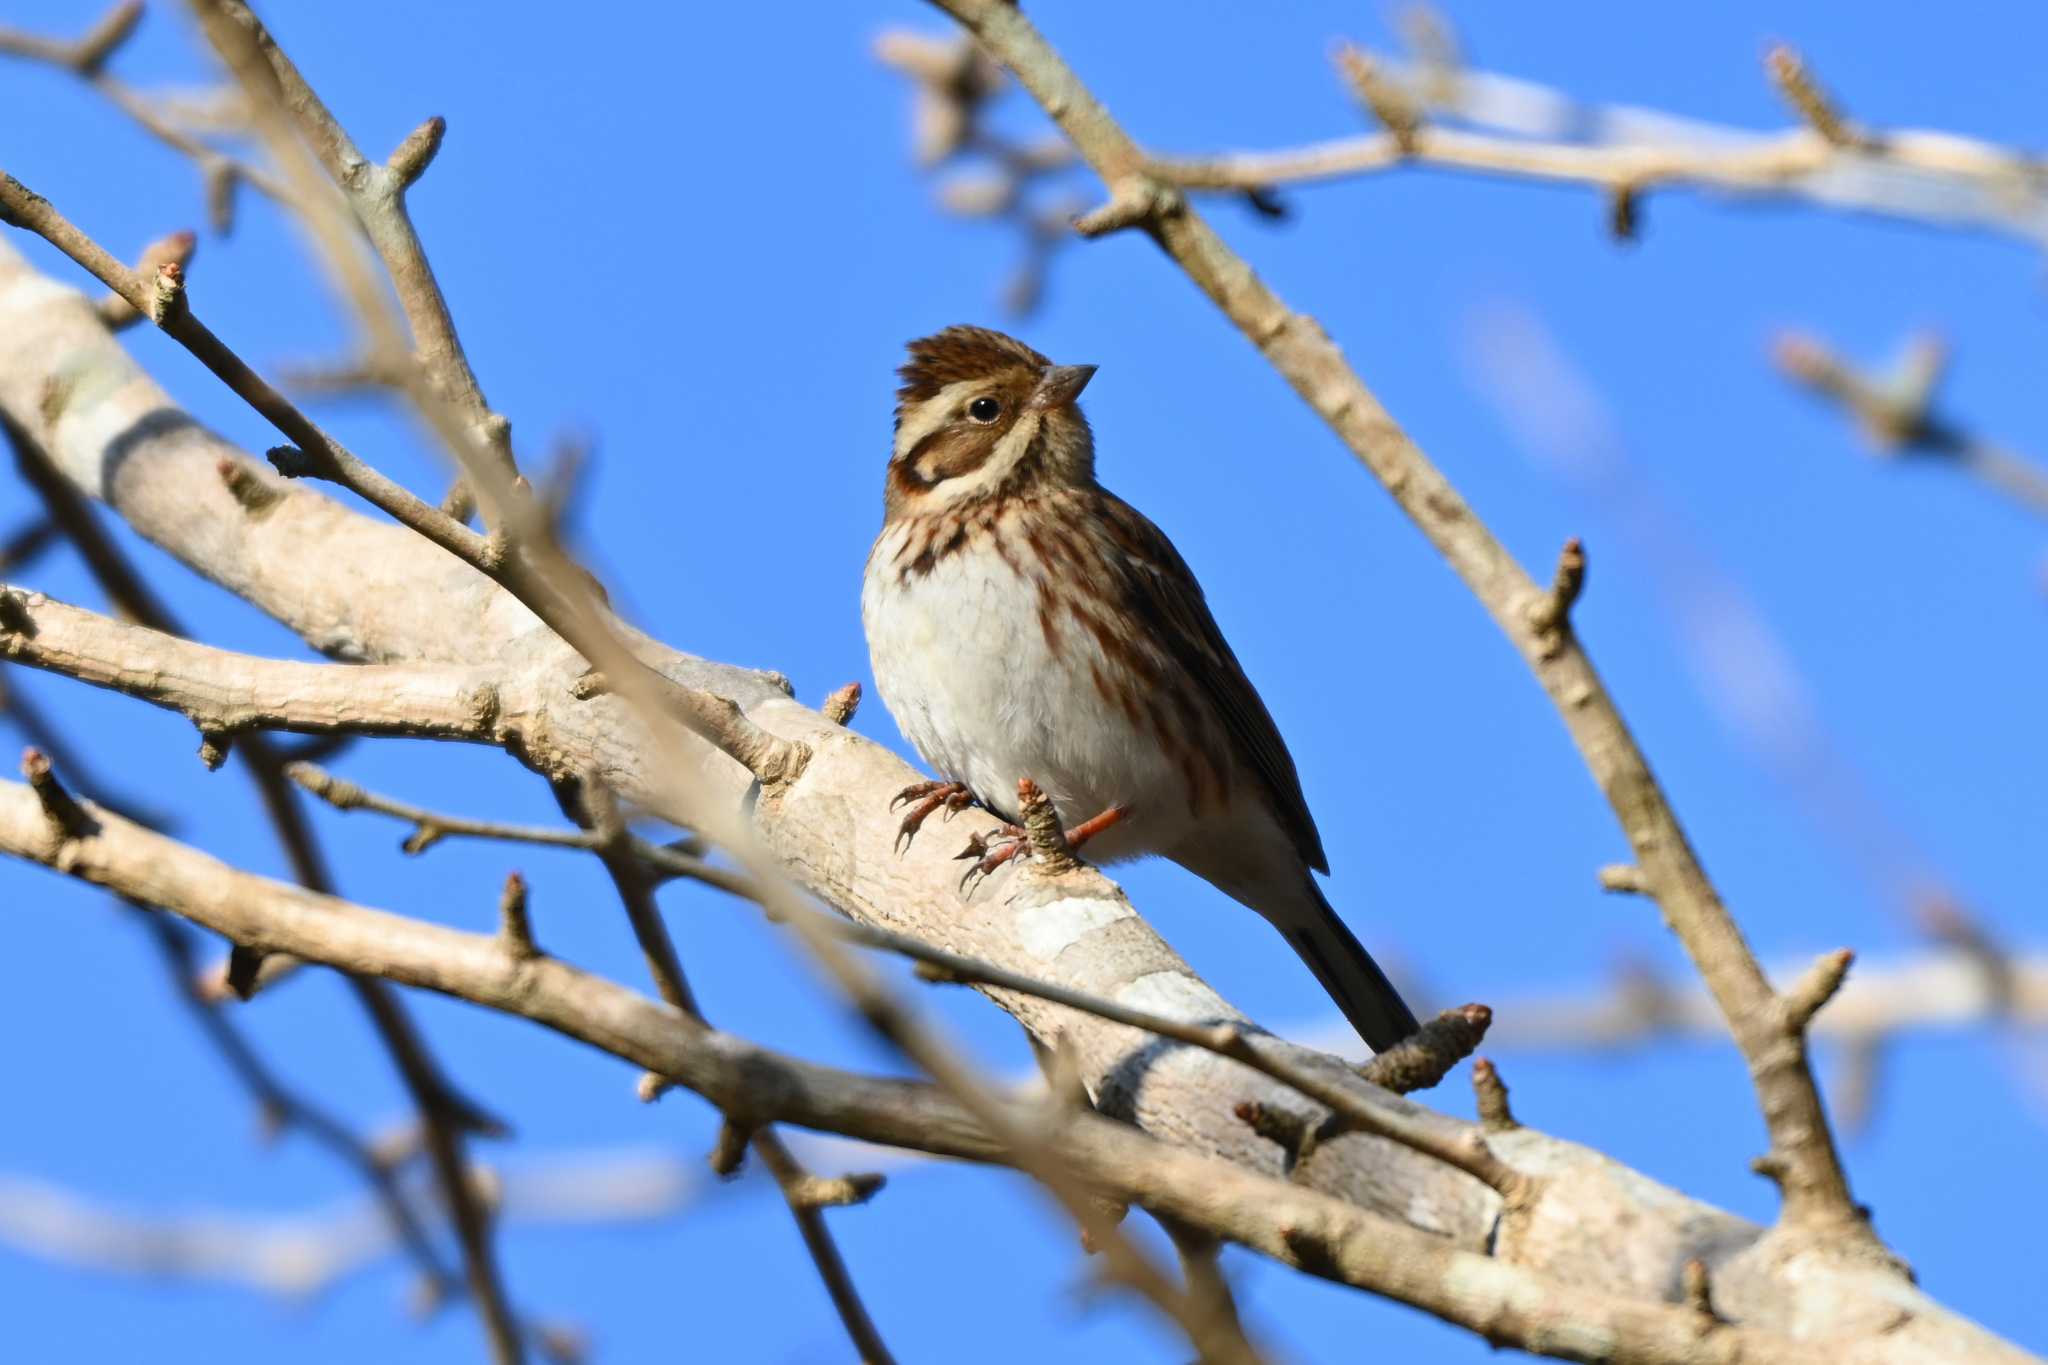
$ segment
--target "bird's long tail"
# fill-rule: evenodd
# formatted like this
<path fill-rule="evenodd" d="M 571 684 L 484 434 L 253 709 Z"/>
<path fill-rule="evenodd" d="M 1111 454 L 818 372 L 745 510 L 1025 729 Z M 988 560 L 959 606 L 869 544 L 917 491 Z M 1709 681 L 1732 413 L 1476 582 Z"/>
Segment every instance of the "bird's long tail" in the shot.
<path fill-rule="evenodd" d="M 1377 1054 L 1417 1031 L 1418 1023 L 1382 970 L 1332 909 L 1313 880 L 1308 879 L 1308 894 L 1280 913 L 1266 912 L 1364 1040 Z"/>

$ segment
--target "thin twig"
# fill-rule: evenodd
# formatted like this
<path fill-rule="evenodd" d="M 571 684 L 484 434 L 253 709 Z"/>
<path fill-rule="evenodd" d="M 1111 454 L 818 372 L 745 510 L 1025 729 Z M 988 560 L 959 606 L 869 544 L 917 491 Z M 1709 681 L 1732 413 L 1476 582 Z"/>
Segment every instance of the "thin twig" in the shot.
<path fill-rule="evenodd" d="M 518 1365 L 526 1359 L 526 1336 L 512 1313 L 497 1263 L 491 1228 L 493 1217 L 474 1179 L 466 1151 L 466 1132 L 503 1128 L 454 1094 L 428 1055 L 395 990 L 388 983 L 347 972 L 343 974 L 369 1014 L 421 1116 L 422 1133 L 438 1187 L 463 1250 L 464 1271 L 471 1298 L 483 1320 L 494 1360 L 500 1365 Z"/>
<path fill-rule="evenodd" d="M 464 837 L 595 851 L 605 846 L 602 838 L 591 830 L 550 828 L 481 820 L 430 810 L 364 789 L 307 761 L 286 765 L 287 778 L 339 810 L 368 810 L 409 822 L 415 827 L 401 847 L 409 854 L 419 854 L 445 837 Z M 628 833 L 625 843 L 634 858 L 665 876 L 691 879 L 751 900 L 758 900 L 757 889 L 751 878 L 707 862 L 692 851 L 703 846 L 695 839 L 662 846 Z"/>
<path fill-rule="evenodd" d="M 290 1088 L 266 1065 L 219 1006 L 199 990 L 190 935 L 165 913 L 136 903 L 137 916 L 159 948 L 179 999 L 257 1104 L 267 1129 L 300 1131 L 355 1168 L 372 1189 L 401 1243 L 426 1277 L 434 1298 L 444 1297 L 455 1283 L 397 1180 L 394 1165 L 351 1131 L 341 1120 Z"/>
<path fill-rule="evenodd" d="M 563 810 L 582 823 L 618 894 L 660 995 L 696 1030 L 707 1027 L 654 898 L 654 880 L 622 821 L 611 793 L 594 774 L 575 782 L 557 783 L 556 793 Z M 712 1165 L 724 1175 L 737 1166 L 739 1145 L 752 1146 L 774 1176 L 838 1314 L 865 1365 L 891 1365 L 892 1359 L 859 1295 L 816 1202 L 803 1196 L 812 1179 L 769 1127 L 750 1129 L 729 1116 L 721 1130 L 721 1149 L 730 1149 Z"/>
<path fill-rule="evenodd" d="M 1273 1041 L 1241 1024 L 1192 1024 L 1042 981 L 893 932 L 804 910 L 800 912 L 821 931 L 861 946 L 894 953 L 921 964 L 927 980 L 986 985 L 1040 998 L 1229 1057 L 1329 1106 L 1351 1124 L 1447 1160 L 1503 1192 L 1526 1196 L 1519 1173 L 1474 1153 L 1463 1135 L 1445 1136 L 1432 1124 L 1411 1122 L 1396 1111 L 1372 1105 L 1297 1064 Z M 672 871 L 698 861 L 592 822 L 586 830 L 562 831 L 479 822 L 433 812 L 364 790 L 306 763 L 287 770 L 292 780 L 341 809 L 368 809 L 415 823 L 417 833 L 407 841 L 407 851 L 442 834 L 464 834 L 599 851 L 625 902 L 664 999 L 694 1015 L 696 1010 L 648 894 L 645 868 Z M 1478 1044 L 1492 1015 L 1483 1006 L 1471 1005 L 1444 1012 L 1415 1037 L 1366 1065 L 1364 1078 L 1403 1092 L 1432 1084 Z M 735 876 L 728 889 L 758 902 L 764 897 L 756 881 Z M 565 808 L 576 807 L 596 784 L 586 781 L 564 799 Z"/>
<path fill-rule="evenodd" d="M 482 434 L 494 460 L 506 478 L 517 472 L 512 460 L 509 421 L 490 408 L 462 346 L 449 309 L 409 216 L 407 193 L 433 160 L 445 132 L 445 120 L 430 117 L 404 139 L 385 164 L 367 158 L 293 63 L 247 6 L 234 0 L 218 3 L 206 0 L 196 5 L 218 47 L 222 30 L 215 17 L 245 31 L 274 74 L 283 105 L 348 203 L 389 275 L 411 334 L 411 350 L 432 384 L 457 411 L 462 421 Z"/>
<path fill-rule="evenodd" d="M 752 1148 L 770 1172 L 784 1196 L 801 1235 L 862 1365 L 890 1365 L 894 1358 L 869 1315 L 822 1214 L 823 1205 L 806 1194 L 815 1178 L 809 1175 L 772 1128 L 764 1128 L 752 1134 Z"/>

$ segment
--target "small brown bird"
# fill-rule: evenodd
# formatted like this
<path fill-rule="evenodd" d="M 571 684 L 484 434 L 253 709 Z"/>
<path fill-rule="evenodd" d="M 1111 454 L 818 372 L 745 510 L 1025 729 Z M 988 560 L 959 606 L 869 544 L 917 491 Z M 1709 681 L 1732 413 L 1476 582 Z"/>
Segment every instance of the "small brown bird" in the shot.
<path fill-rule="evenodd" d="M 932 812 L 979 803 L 1012 826 L 970 843 L 971 877 L 991 871 L 1021 849 L 1016 793 L 1025 778 L 1049 795 L 1071 838 L 1102 862 L 1155 853 L 1177 862 L 1269 919 L 1285 936 L 1369 1045 L 1380 1051 L 1415 1031 L 1416 1021 L 1374 961 L 1329 907 L 1311 873 L 1328 866 L 1293 763 L 1272 719 L 1213 620 L 1197 580 L 1162 531 L 1096 482 L 1092 433 L 1076 402 L 1095 367 L 1056 365 L 1021 341 L 987 329 L 956 326 L 911 344 L 898 395 L 894 452 L 887 471 L 884 524 L 866 565 L 862 612 L 878 689 L 904 734 L 944 780 L 907 788 L 906 840 Z"/>

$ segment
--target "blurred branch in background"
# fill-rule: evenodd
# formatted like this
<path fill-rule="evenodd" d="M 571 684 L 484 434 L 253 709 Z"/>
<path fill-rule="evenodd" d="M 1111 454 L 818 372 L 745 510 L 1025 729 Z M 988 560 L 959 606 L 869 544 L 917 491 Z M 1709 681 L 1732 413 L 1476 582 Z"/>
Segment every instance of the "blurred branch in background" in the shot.
<path fill-rule="evenodd" d="M 1834 1046 L 1829 1098 L 1834 1115 L 1850 1131 L 1863 1130 L 1877 1120 L 1883 1063 L 1895 1044 L 1947 1034 L 1986 1033 L 2048 1042 L 2048 953 L 1988 954 L 1954 946 L 1936 946 L 1902 958 L 1855 963 L 1838 995 L 1814 1018 L 1812 1040 Z M 1510 1057 L 1523 1052 L 1587 1053 L 1642 1049 L 1673 1042 L 1719 1043 L 1726 1028 L 1710 996 L 1694 981 L 1660 974 L 1638 959 L 1623 960 L 1606 985 L 1582 990 L 1498 998 L 1489 1048 Z M 1792 982 L 1805 964 L 1788 962 L 1771 971 L 1774 981 Z M 1315 1039 L 1325 1047 L 1342 1039 L 1335 1028 Z M 2032 1088 L 2041 1078 L 2023 1073 L 2016 1083 Z"/>
<path fill-rule="evenodd" d="M 1631 105 L 1586 103 L 1548 85 L 1467 67 L 1449 24 L 1435 10 L 1417 5 L 1402 14 L 1407 57 L 1381 56 L 1349 43 L 1335 49 L 1338 78 L 1380 130 L 1277 151 L 1150 157 L 1148 172 L 1187 191 L 1237 194 L 1266 219 L 1286 217 L 1281 188 L 1416 167 L 1587 186 L 1606 195 L 1609 229 L 1623 241 L 1640 233 L 1644 200 L 1657 190 L 1692 190 L 1750 200 L 1777 200 L 2015 237 L 2036 248 L 2048 246 L 2048 162 L 2037 155 L 1946 132 L 1865 127 L 1843 113 L 1798 53 L 1780 45 L 1766 55 L 1765 74 L 1801 124 L 1766 134 Z M 1074 164 L 1065 144 L 1024 142 L 988 130 L 988 108 L 1007 90 L 1007 79 L 969 41 L 891 29 L 877 41 L 878 56 L 913 84 L 913 140 L 918 165 L 930 169 L 980 162 L 940 183 L 939 204 L 955 216 L 1013 223 L 1027 243 L 1026 259 L 1003 292 L 1012 311 L 1028 312 L 1042 295 L 1045 270 L 1075 211 L 1068 199 L 1035 198 L 1033 189 Z"/>
<path fill-rule="evenodd" d="M 1087 204 L 1079 192 L 1078 161 L 1065 139 L 1055 135 L 1023 141 L 990 127 L 989 106 L 1010 88 L 1009 76 L 964 36 L 942 38 L 893 29 L 876 39 L 875 56 L 908 79 L 912 88 L 912 148 L 916 165 L 929 171 L 951 170 L 937 189 L 941 208 L 958 218 L 1006 224 L 1018 239 L 1021 257 L 1001 289 L 1002 306 L 1012 314 L 1028 314 L 1042 302 L 1050 265 L 1059 248 L 1073 239 L 1071 221 Z"/>
<path fill-rule="evenodd" d="M 2048 519 L 2048 468 L 1972 432 L 1933 408 L 1949 360 L 1947 348 L 1936 338 L 1925 336 L 1910 339 L 1888 373 L 1860 370 L 1813 335 L 1793 331 L 1779 338 L 1772 351 L 1777 365 L 1791 380 L 1841 407 L 1877 455 L 1889 458 L 1913 458 L 1942 463 L 1979 479 L 2037 517 Z"/>
<path fill-rule="evenodd" d="M 203 177 L 210 224 L 215 232 L 225 237 L 234 225 L 236 189 L 244 183 L 280 205 L 291 206 L 291 196 L 270 172 L 206 141 L 206 133 L 242 140 L 251 134 L 246 106 L 226 87 L 210 88 L 196 96 L 186 93 L 140 92 L 108 73 L 105 66 L 132 35 L 144 14 L 143 0 L 121 0 L 77 40 L 53 39 L 11 28 L 0 28 L 0 54 L 46 64 L 71 72 L 101 94 L 156 139 L 193 160 Z"/>
<path fill-rule="evenodd" d="M 1798 54 L 1782 46 L 1768 53 L 1765 72 L 1803 124 L 1777 133 L 1760 133 L 1633 106 L 1591 104 L 1535 82 L 1465 68 L 1442 20 L 1418 14 L 1408 24 L 1415 52 L 1408 60 L 1370 57 L 1357 48 L 1339 49 L 1339 68 L 1384 130 L 1281 151 L 1154 159 L 1153 172 L 1188 189 L 1252 191 L 1418 166 L 1590 186 L 1609 195 L 1617 236 L 1631 236 L 1638 203 L 1654 189 L 1692 189 L 1755 199 L 1776 199 L 2015 236 L 2036 247 L 2048 242 L 2048 168 L 2039 157 L 1947 132 L 1869 129 L 1853 123 L 1835 107 Z M 1365 90 L 1358 79 L 1362 61 L 1374 77 Z"/>
<path fill-rule="evenodd" d="M 1500 412 L 1502 428 L 1536 464 L 1560 477 L 1591 503 L 1663 600 L 1661 613 L 1692 672 L 1697 690 L 1731 736 L 1802 808 L 1873 895 L 1908 931 L 1960 952 L 1961 960 L 1997 963 L 2008 958 L 1897 813 L 1873 792 L 1869 778 L 1842 752 L 1790 648 L 1738 580 L 1702 542 L 1692 525 L 1661 493 L 1652 475 L 1635 459 L 1597 387 L 1538 316 L 1514 304 L 1497 303 L 1471 317 L 1465 329 L 1470 382 Z M 1916 1001 L 1899 1001 L 1902 1026 L 1921 1019 Z M 1944 1016 L 1956 998 L 1945 991 L 1927 1007 Z M 1821 1026 L 1841 1033 L 1842 1012 L 1832 1006 Z M 1602 1016 L 1609 1006 L 1589 1002 L 1580 1020 Z M 1624 1012 L 1630 1030 L 1641 1031 L 1645 1015 Z M 1993 965 L 1980 974 L 1995 987 L 2001 969 Z M 1860 969 L 1849 977 L 1851 990 L 1865 975 Z M 2008 993 L 1986 986 L 1995 1000 Z"/>
<path fill-rule="evenodd" d="M 30 1255 L 97 1271 L 167 1280 L 212 1282 L 303 1299 L 325 1294 L 350 1277 L 390 1260 L 405 1250 L 378 1200 L 358 1197 L 292 1214 L 249 1214 L 211 1208 L 147 1213 L 115 1207 L 32 1176 L 0 1174 L 0 1244 Z M 624 1225 L 669 1219 L 693 1201 L 707 1184 L 698 1165 L 650 1148 L 540 1154 L 477 1175 L 503 1223 L 526 1226 Z M 406 1172 L 407 1197 L 435 1210 L 443 1232 L 446 1220 L 416 1164 Z M 418 1155 L 417 1128 L 409 1124 L 375 1145 L 403 1158 Z M 416 1301 L 423 1311 L 436 1302 L 431 1292 Z"/>

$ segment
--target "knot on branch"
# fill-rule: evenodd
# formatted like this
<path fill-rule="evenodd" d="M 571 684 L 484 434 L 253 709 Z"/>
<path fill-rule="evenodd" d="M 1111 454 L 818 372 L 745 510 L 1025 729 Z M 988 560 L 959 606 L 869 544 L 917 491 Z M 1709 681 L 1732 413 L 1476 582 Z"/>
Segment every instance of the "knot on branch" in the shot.
<path fill-rule="evenodd" d="M 1649 889 L 1647 879 L 1639 867 L 1627 864 L 1612 864 L 1600 868 L 1597 875 L 1601 889 L 1613 894 L 1647 894 Z"/>
<path fill-rule="evenodd" d="M 1233 1114 L 1259 1137 L 1279 1147 L 1283 1154 L 1285 1170 L 1291 1175 L 1312 1156 L 1321 1138 L 1321 1126 L 1297 1111 L 1256 1101 L 1244 1101 L 1234 1107 Z"/>
<path fill-rule="evenodd" d="M 1697 1320 L 1695 1329 L 1701 1336 L 1726 1322 L 1713 1307 L 1708 1269 L 1703 1259 L 1688 1259 L 1683 1268 L 1682 1285 L 1682 1300 Z"/>
<path fill-rule="evenodd" d="M 1444 1011 L 1426 1023 L 1414 1034 L 1381 1053 L 1359 1069 L 1363 1078 L 1392 1092 L 1404 1094 L 1434 1086 L 1481 1043 L 1493 1019 L 1489 1006 L 1473 1003 Z"/>
<path fill-rule="evenodd" d="M 239 505 L 254 519 L 269 514 L 285 497 L 285 492 L 257 474 L 254 467 L 238 457 L 224 456 L 218 460 L 216 468 L 223 484 Z"/>
<path fill-rule="evenodd" d="M 713 1149 L 708 1158 L 711 1169 L 719 1177 L 729 1179 L 737 1175 L 741 1170 L 755 1131 L 752 1126 L 740 1122 L 727 1115 L 718 1131 Z"/>
<path fill-rule="evenodd" d="M 165 266 L 174 264 L 182 270 L 187 267 L 196 250 L 197 236 L 188 229 L 166 235 L 145 246 L 134 272 L 141 280 L 155 282 Z M 144 315 L 118 293 L 109 292 L 96 303 L 95 311 L 103 325 L 114 331 L 120 331 L 140 321 Z"/>
<path fill-rule="evenodd" d="M 232 736 L 230 732 L 218 729 L 202 728 L 198 757 L 208 771 L 217 771 L 225 764 L 231 748 Z"/>
<path fill-rule="evenodd" d="M 322 462 L 297 446 L 281 445 L 266 449 L 266 458 L 281 476 L 289 479 L 310 478 L 326 478 L 326 471 Z"/>
<path fill-rule="evenodd" d="M 1387 131 L 1402 155 L 1411 155 L 1416 151 L 1421 124 L 1420 112 L 1405 90 L 1385 74 L 1365 50 L 1353 44 L 1343 42 L 1335 51 L 1334 58 L 1341 74 L 1355 97 Z"/>
<path fill-rule="evenodd" d="M 64 841 L 83 839 L 97 833 L 99 825 L 59 781 L 46 754 L 31 746 L 23 751 L 22 771 L 54 832 Z"/>
<path fill-rule="evenodd" d="M 1071 871 L 1081 866 L 1073 852 L 1053 803 L 1030 778 L 1023 778 L 1017 783 L 1020 817 L 1032 855 L 1047 874 L 1056 875 Z"/>
<path fill-rule="evenodd" d="M 1508 1089 L 1490 1059 L 1481 1057 L 1474 1060 L 1472 1071 L 1472 1082 L 1478 1114 L 1482 1127 L 1488 1131 L 1501 1132 L 1514 1130 L 1520 1126 L 1510 1110 Z"/>
<path fill-rule="evenodd" d="M 1633 181 L 1622 181 L 1612 185 L 1608 203 L 1609 212 L 1608 225 L 1611 236 L 1619 243 L 1632 243 L 1639 239 L 1641 228 L 1641 186 Z"/>
<path fill-rule="evenodd" d="M 852 1172 L 838 1177 L 800 1176 L 785 1189 L 786 1197 L 791 1204 L 804 1209 L 857 1206 L 869 1201 L 885 1186 L 886 1176 L 876 1172 Z"/>
<path fill-rule="evenodd" d="M 14 653 L 25 646 L 25 641 L 33 638 L 37 633 L 27 593 L 12 589 L 0 589 L 0 631 L 21 639 L 9 642 L 8 653 Z"/>
<path fill-rule="evenodd" d="M 863 696 L 862 685 L 857 682 L 849 682 L 829 695 L 821 707 L 822 714 L 833 724 L 844 727 L 850 723 L 857 711 Z"/>
<path fill-rule="evenodd" d="M 227 993 L 235 999 L 245 1002 L 253 998 L 259 988 L 266 962 L 275 960 L 267 950 L 257 945 L 236 943 L 231 948 L 221 982 Z"/>
<path fill-rule="evenodd" d="M 1583 544 L 1576 536 L 1567 540 L 1560 551 L 1550 589 L 1530 603 L 1526 614 L 1530 627 L 1543 647 L 1543 658 L 1553 657 L 1562 647 L 1570 626 L 1570 613 L 1583 589 L 1587 565 Z"/>
<path fill-rule="evenodd" d="M 1799 53 L 1788 45 L 1779 44 L 1766 54 L 1767 71 L 1780 94 L 1802 119 L 1830 145 L 1844 149 L 1869 150 L 1875 147 L 1875 140 L 1847 120 L 1818 82 Z"/>
<path fill-rule="evenodd" d="M 1839 990 L 1854 959 L 1853 950 L 1844 948 L 1822 956 L 1807 970 L 1783 997 L 1788 1027 L 1794 1032 L 1804 1030 L 1814 1016 Z"/>
<path fill-rule="evenodd" d="M 425 120 L 406 136 L 391 154 L 386 165 L 396 193 L 402 193 L 417 181 L 429 166 L 440 148 L 447 127 L 445 117 L 433 116 Z"/>
<path fill-rule="evenodd" d="M 532 931 L 528 907 L 528 887 L 521 873 L 515 871 L 508 873 L 501 894 L 499 909 L 499 941 L 509 955 L 518 960 L 530 960 L 541 956 Z"/>
<path fill-rule="evenodd" d="M 1113 182 L 1109 200 L 1096 208 L 1072 218 L 1072 227 L 1081 236 L 1094 238 L 1136 226 L 1148 226 L 1185 210 L 1186 200 L 1179 188 L 1165 181 L 1146 174 L 1129 174 Z"/>
<path fill-rule="evenodd" d="M 160 326 L 169 326 L 186 312 L 186 290 L 183 264 L 176 260 L 167 260 L 160 263 L 150 283 L 149 314 L 150 320 Z"/>
<path fill-rule="evenodd" d="M 287 778 L 311 794 L 344 811 L 360 808 L 367 804 L 367 793 L 360 787 L 327 771 L 316 764 L 306 761 L 295 761 L 285 765 L 283 772 Z"/>

